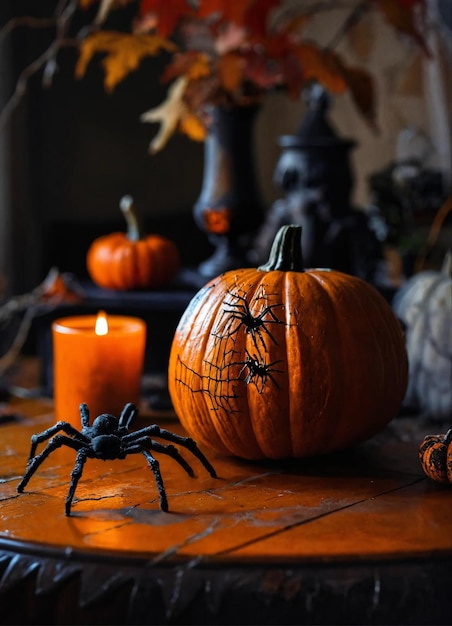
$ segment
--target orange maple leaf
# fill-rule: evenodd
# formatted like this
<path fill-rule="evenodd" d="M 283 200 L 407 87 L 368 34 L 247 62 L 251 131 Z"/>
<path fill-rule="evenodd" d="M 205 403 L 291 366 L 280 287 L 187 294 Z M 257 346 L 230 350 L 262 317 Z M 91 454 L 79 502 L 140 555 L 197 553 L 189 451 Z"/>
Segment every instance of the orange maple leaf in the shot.
<path fill-rule="evenodd" d="M 98 31 L 83 40 L 80 46 L 80 52 L 75 71 L 77 79 L 83 77 L 89 63 L 96 53 L 107 53 L 102 63 L 105 73 L 104 86 L 109 93 L 131 72 L 136 70 L 143 58 L 156 55 L 163 50 L 174 52 L 178 49 L 173 43 L 156 35 L 122 33 L 109 31 Z"/>
<path fill-rule="evenodd" d="M 238 89 L 242 80 L 242 63 L 241 59 L 237 54 L 230 52 L 220 57 L 218 61 L 218 76 L 221 84 L 226 90 L 232 93 Z"/>
<path fill-rule="evenodd" d="M 196 80 L 210 75 L 211 71 L 209 58 L 207 54 L 194 51 L 187 51 L 189 52 L 178 53 L 174 55 L 173 59 L 166 67 L 162 77 L 162 81 L 166 82 L 170 81 L 176 77 L 184 75 L 191 80 Z"/>
<path fill-rule="evenodd" d="M 375 119 L 376 115 L 375 108 L 375 88 L 373 79 L 370 73 L 362 68 L 350 67 L 345 64 L 339 54 L 327 49 L 321 49 L 311 44 L 300 44 L 296 49 L 303 73 L 302 82 L 314 80 L 320 83 L 332 94 L 341 94 L 348 90 L 355 105 L 368 124 L 375 129 L 376 125 Z M 291 78 L 294 82 L 290 93 L 296 93 L 295 89 L 299 84 L 300 78 L 296 73 L 296 66 L 291 68 L 295 73 Z"/>
<path fill-rule="evenodd" d="M 206 127 L 204 126 L 199 117 L 192 113 L 188 113 L 182 117 L 179 122 L 179 127 L 180 131 L 187 135 L 190 139 L 201 142 L 205 140 L 207 133 Z"/>
<path fill-rule="evenodd" d="M 329 49 L 322 49 L 313 44 L 302 43 L 293 48 L 294 54 L 298 57 L 305 80 L 315 80 L 321 84 L 329 91 L 334 94 L 339 94 L 345 91 L 347 86 L 343 74 L 343 66 L 338 54 Z"/>

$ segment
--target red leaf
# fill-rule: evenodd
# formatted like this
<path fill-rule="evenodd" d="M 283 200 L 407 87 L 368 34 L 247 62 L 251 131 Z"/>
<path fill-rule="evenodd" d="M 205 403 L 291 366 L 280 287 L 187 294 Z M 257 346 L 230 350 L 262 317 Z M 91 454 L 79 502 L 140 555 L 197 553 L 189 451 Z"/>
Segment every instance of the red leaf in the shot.
<path fill-rule="evenodd" d="M 320 48 L 312 44 L 303 43 L 294 47 L 294 52 L 298 57 L 305 80 L 314 80 L 320 83 L 329 91 L 334 94 L 342 93 L 346 88 L 346 83 L 344 79 L 342 63 L 338 54 L 330 50 Z"/>
<path fill-rule="evenodd" d="M 269 29 L 269 14 L 275 7 L 279 5 L 281 0 L 255 0 L 248 9 L 246 15 L 246 25 L 250 33 L 251 38 L 254 38 L 258 40 L 266 39 L 268 37 Z"/>
<path fill-rule="evenodd" d="M 358 110 L 370 126 L 376 129 L 375 93 L 375 87 L 373 78 L 370 73 L 360 68 L 343 67 L 343 72 L 344 78 L 351 96 Z"/>
<path fill-rule="evenodd" d="M 398 31 L 408 36 L 419 45 L 428 56 L 432 56 L 416 21 L 417 9 L 419 9 L 419 17 L 425 14 L 425 5 L 424 0 L 373 0 L 390 25 Z"/>
<path fill-rule="evenodd" d="M 246 13 L 248 8 L 255 0 L 199 0 L 199 5 L 197 15 L 200 19 L 210 18 L 217 15 L 220 22 L 232 22 L 238 25 L 244 25 Z"/>
<path fill-rule="evenodd" d="M 268 90 L 277 85 L 282 83 L 282 73 L 279 64 L 269 63 L 267 58 L 263 55 L 249 54 L 242 55 L 243 63 L 243 68 L 242 70 L 243 78 L 253 83 L 258 87 L 264 90 Z"/>
<path fill-rule="evenodd" d="M 194 11 L 186 0 L 141 0 L 140 9 L 140 13 L 141 17 L 145 17 L 149 13 L 155 14 L 157 18 L 157 32 L 163 37 L 169 37 L 175 30 L 180 20 L 184 18 L 194 16 Z"/>
<path fill-rule="evenodd" d="M 173 56 L 173 60 L 167 65 L 161 79 L 164 82 L 168 82 L 179 76 L 184 75 L 191 80 L 195 80 L 210 75 L 210 67 L 208 55 L 194 51 L 189 51 L 182 53 L 178 53 Z"/>

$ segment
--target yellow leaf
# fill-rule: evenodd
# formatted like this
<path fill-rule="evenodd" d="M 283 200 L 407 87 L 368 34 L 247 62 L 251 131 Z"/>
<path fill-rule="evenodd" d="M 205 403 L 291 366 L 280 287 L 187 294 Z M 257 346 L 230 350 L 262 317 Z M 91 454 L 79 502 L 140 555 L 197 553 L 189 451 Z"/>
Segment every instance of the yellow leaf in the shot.
<path fill-rule="evenodd" d="M 192 113 L 188 113 L 180 119 L 179 127 L 181 131 L 185 134 L 191 139 L 197 141 L 204 141 L 207 133 L 206 128 L 198 117 Z"/>
<path fill-rule="evenodd" d="M 187 69 L 186 74 L 189 79 L 194 80 L 208 76 L 211 73 L 210 62 L 208 55 L 204 53 L 198 53 L 194 61 Z"/>
<path fill-rule="evenodd" d="M 91 35 L 81 42 L 80 53 L 75 72 L 77 78 L 81 78 L 85 73 L 88 65 L 96 53 L 107 53 L 102 63 L 105 73 L 104 86 L 106 90 L 111 92 L 130 72 L 135 71 L 144 57 L 157 55 L 162 50 L 173 52 L 177 50 L 176 46 L 171 42 L 156 35 L 122 33 L 110 31 L 100 31 Z"/>

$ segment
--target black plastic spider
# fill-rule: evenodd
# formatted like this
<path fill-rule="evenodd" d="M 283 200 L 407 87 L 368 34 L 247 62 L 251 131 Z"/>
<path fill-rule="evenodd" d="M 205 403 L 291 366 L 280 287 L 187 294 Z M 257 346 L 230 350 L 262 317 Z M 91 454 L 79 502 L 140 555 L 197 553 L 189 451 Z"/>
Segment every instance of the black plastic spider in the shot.
<path fill-rule="evenodd" d="M 224 323 L 223 330 L 226 334 L 218 334 L 219 339 L 225 336 L 231 336 L 237 333 L 241 327 L 244 327 L 246 333 L 251 335 L 256 350 L 260 353 L 260 347 L 267 351 L 264 335 L 267 335 L 276 345 L 277 343 L 269 328 L 269 324 L 284 324 L 284 322 L 277 317 L 273 311 L 274 308 L 284 306 L 281 304 L 274 304 L 265 306 L 258 315 L 253 315 L 251 311 L 249 303 L 244 296 L 236 293 L 228 292 L 232 297 L 236 299 L 236 302 L 225 302 L 225 307 L 231 307 L 223 309 L 223 314 L 228 315 L 227 319 Z M 238 322 L 234 329 L 230 329 L 234 321 Z"/>
<path fill-rule="evenodd" d="M 262 393 L 268 378 L 272 381 L 275 386 L 279 388 L 279 385 L 271 373 L 283 373 L 283 370 L 273 368 L 273 366 L 283 361 L 281 360 L 277 360 L 270 363 L 260 360 L 256 354 L 252 355 L 246 350 L 247 360 L 238 364 L 243 364 L 243 366 L 239 373 L 239 377 L 242 377 L 246 369 L 248 374 L 243 379 L 246 384 L 253 383 L 260 395 Z"/>
<path fill-rule="evenodd" d="M 217 477 L 215 470 L 201 451 L 193 439 L 177 435 L 154 424 L 129 434 L 129 429 L 139 410 L 131 403 L 125 405 L 119 418 L 106 413 L 95 418 L 91 427 L 89 423 L 89 408 L 84 402 L 80 407 L 82 430 L 79 431 L 67 422 L 61 421 L 41 433 L 32 435 L 30 453 L 25 475 L 16 489 L 21 493 L 37 469 L 50 454 L 61 446 L 67 446 L 77 451 L 76 461 L 71 476 L 70 486 L 66 500 L 65 513 L 70 516 L 72 501 L 87 458 L 107 460 L 124 459 L 128 454 L 143 453 L 154 475 L 160 498 L 160 506 L 163 511 L 168 511 L 168 502 L 158 462 L 151 453 L 151 450 L 169 455 L 179 463 L 191 477 L 195 477 L 193 470 L 173 445 L 159 443 L 150 437 L 155 436 L 178 444 L 186 448 L 199 459 L 212 477 Z M 50 439 L 44 451 L 35 456 L 37 444 Z M 57 435 L 58 431 L 63 431 L 70 436 Z"/>

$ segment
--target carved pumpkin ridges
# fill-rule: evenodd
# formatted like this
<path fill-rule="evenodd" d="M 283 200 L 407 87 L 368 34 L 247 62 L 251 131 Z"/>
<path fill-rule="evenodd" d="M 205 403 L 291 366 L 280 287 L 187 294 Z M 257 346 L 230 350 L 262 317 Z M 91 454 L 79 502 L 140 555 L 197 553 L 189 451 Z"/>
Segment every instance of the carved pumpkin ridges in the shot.
<path fill-rule="evenodd" d="M 304 270 L 291 261 L 302 256 L 285 257 L 301 244 L 301 232 L 290 227 L 284 227 L 276 249 L 265 266 L 226 273 L 216 279 L 215 285 L 203 293 L 178 326 L 171 350 L 169 373 L 169 386 L 176 412 L 189 434 L 206 445 L 246 459 L 304 457 L 331 452 L 370 437 L 387 424 L 397 412 L 405 391 L 407 362 L 401 327 L 384 298 L 370 285 L 352 276 L 329 270 Z M 203 394 L 178 381 L 178 357 L 185 361 L 185 368 L 204 383 Z M 209 428 L 205 421 L 210 418 L 216 437 L 209 436 Z M 200 334 L 208 335 L 206 343 L 199 341 Z M 221 447 L 215 447 L 214 439 L 221 439 Z M 210 412 L 204 412 L 210 402 Z"/>
<path fill-rule="evenodd" d="M 262 455 L 259 439 L 259 429 L 252 419 L 243 420 L 243 415 L 248 412 L 249 399 L 255 389 L 254 384 L 247 384 L 243 382 L 250 373 L 245 364 L 245 354 L 253 356 L 257 350 L 252 338 L 252 334 L 246 332 L 246 326 L 240 318 L 247 306 L 253 314 L 253 303 L 260 288 L 260 283 L 256 278 L 255 273 L 246 268 L 231 273 L 230 286 L 226 296 L 222 295 L 222 306 L 210 331 L 221 336 L 226 335 L 226 341 L 220 346 L 220 350 L 224 351 L 224 360 L 227 367 L 227 375 L 232 380 L 227 393 L 231 396 L 224 405 L 225 411 L 220 410 L 215 418 L 215 423 L 221 423 L 222 429 L 222 437 L 234 455 L 246 458 L 250 454 Z M 234 442 L 232 451 L 230 442 Z"/>
<path fill-rule="evenodd" d="M 220 300 L 214 304 L 210 299 L 208 305 L 200 297 L 191 303 L 181 319 L 180 328 L 184 328 L 188 322 L 194 320 L 198 330 L 194 338 L 188 336 L 181 346 L 181 350 L 171 357 L 173 359 L 171 365 L 176 373 L 176 380 L 169 379 L 169 386 L 187 385 L 192 390 L 192 394 L 184 394 L 183 400 L 179 400 L 179 394 L 173 393 L 173 402 L 176 413 L 181 414 L 186 411 L 188 415 L 197 414 L 199 433 L 199 440 L 208 443 L 216 449 L 228 454 L 228 449 L 223 443 L 222 439 L 215 426 L 215 420 L 212 419 L 210 406 L 204 388 L 204 380 L 195 373 L 203 370 L 203 357 L 209 337 L 209 326 L 210 315 L 221 304 Z M 210 291 L 210 285 L 202 291 Z"/>
<path fill-rule="evenodd" d="M 246 409 L 249 413 L 249 417 L 260 451 L 261 456 L 269 458 L 278 458 L 283 450 L 291 449 L 292 444 L 288 411 L 289 401 L 289 379 L 290 375 L 287 357 L 287 349 L 285 332 L 286 322 L 284 273 L 275 274 L 270 283 L 268 273 L 256 274 L 254 270 L 254 280 L 258 279 L 257 287 L 254 291 L 254 315 L 259 315 L 269 304 L 276 308 L 270 309 L 281 323 L 269 320 L 263 325 L 269 332 L 263 331 L 263 341 L 255 343 L 251 335 L 247 333 L 246 344 L 248 354 L 255 356 L 261 367 L 267 368 L 268 374 L 261 378 L 257 374 L 252 382 L 245 387 L 248 400 Z M 258 408 L 263 401 L 266 407 L 265 416 Z M 258 301 L 264 293 L 268 294 L 266 301 Z M 279 393 L 273 393 L 276 386 Z M 264 316 L 264 321 L 269 316 Z"/>
<path fill-rule="evenodd" d="M 342 362 L 343 358 L 337 338 L 339 331 L 336 314 L 328 292 L 314 274 L 306 272 L 302 285 L 292 280 L 288 272 L 286 280 L 290 284 L 289 299 L 293 302 L 304 303 L 297 316 L 289 317 L 288 332 L 292 334 L 289 348 L 291 361 L 299 379 L 299 394 L 293 397 L 291 417 L 291 422 L 294 439 L 294 452 L 295 456 L 306 455 L 321 432 L 324 448 L 328 448 L 336 430 L 341 412 L 339 408 L 343 403 L 342 373 L 336 364 Z M 294 344 L 299 346 L 298 355 L 293 355 Z M 330 374 L 333 370 L 338 373 L 337 377 Z"/>
<path fill-rule="evenodd" d="M 320 275 L 315 275 L 324 285 L 336 307 L 336 318 L 340 320 L 338 338 L 342 347 L 343 361 L 340 368 L 336 367 L 335 374 L 340 369 L 345 378 L 343 384 L 348 393 L 341 406 L 341 417 L 333 434 L 333 439 L 335 443 L 349 439 L 348 420 L 352 419 L 360 426 L 356 428 L 357 440 L 363 437 L 368 437 L 375 433 L 375 425 L 379 423 L 379 414 L 385 410 L 395 414 L 402 399 L 400 389 L 404 387 L 407 367 L 406 362 L 400 355 L 403 351 L 403 340 L 402 333 L 394 316 L 388 315 L 390 308 L 381 295 L 368 285 L 361 285 L 359 281 L 352 283 L 344 276 L 334 276 L 334 282 L 328 281 L 326 273 L 325 279 Z M 372 355 L 373 363 L 372 368 L 368 367 L 369 355 Z M 390 389 L 398 390 L 392 399 L 389 394 Z M 353 324 L 349 320 L 350 311 L 353 311 Z M 380 336 L 386 339 L 380 342 Z"/>

